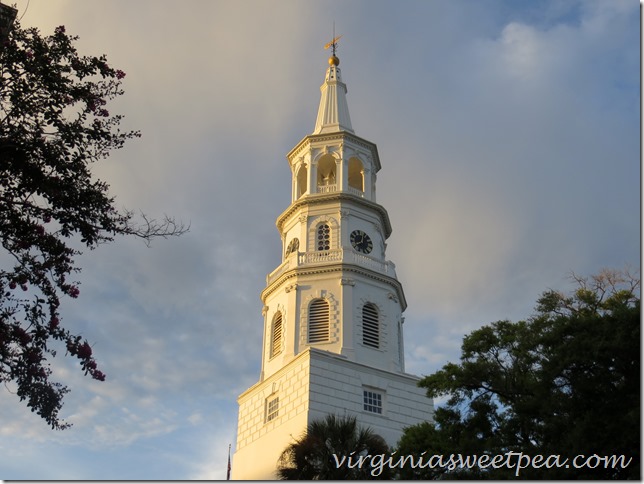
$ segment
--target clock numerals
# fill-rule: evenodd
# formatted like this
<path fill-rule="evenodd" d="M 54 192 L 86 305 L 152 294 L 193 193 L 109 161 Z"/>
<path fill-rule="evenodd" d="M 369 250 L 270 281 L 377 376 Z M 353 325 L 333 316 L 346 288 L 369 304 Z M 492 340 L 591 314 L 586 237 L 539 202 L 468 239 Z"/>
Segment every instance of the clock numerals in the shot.
<path fill-rule="evenodd" d="M 373 245 L 371 240 L 369 236 L 364 232 L 360 230 L 356 230 L 351 233 L 350 237 L 350 241 L 353 247 L 356 251 L 361 252 L 365 254 L 369 254 L 373 249 Z"/>

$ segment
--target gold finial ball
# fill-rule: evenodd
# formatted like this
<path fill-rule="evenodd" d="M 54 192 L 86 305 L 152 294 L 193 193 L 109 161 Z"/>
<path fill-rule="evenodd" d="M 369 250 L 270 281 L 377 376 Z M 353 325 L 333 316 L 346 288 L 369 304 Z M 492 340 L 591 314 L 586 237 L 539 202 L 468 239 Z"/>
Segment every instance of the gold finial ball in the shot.
<path fill-rule="evenodd" d="M 334 55 L 330 57 L 328 61 L 329 65 L 338 66 L 340 62 L 338 57 Z"/>

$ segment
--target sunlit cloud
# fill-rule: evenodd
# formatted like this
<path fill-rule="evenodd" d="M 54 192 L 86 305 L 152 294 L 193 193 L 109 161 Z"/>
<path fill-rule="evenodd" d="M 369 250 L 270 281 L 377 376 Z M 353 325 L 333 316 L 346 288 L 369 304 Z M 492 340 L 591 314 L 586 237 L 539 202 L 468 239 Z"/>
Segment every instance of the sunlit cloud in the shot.
<path fill-rule="evenodd" d="M 334 19 L 342 40 L 339 52 L 355 133 L 377 144 L 383 168 L 378 175 L 378 200 L 388 211 L 394 230 L 386 248 L 406 293 L 405 345 L 408 371 L 423 376 L 458 358 L 463 335 L 493 320 L 528 318 L 541 291 L 551 287 L 566 289 L 568 271 L 590 274 L 604 267 L 639 266 L 639 9 L 629 1 L 546 2 L 538 9 L 525 2 L 408 1 L 302 2 L 223 1 L 213 2 L 31 0 L 22 25 L 37 25 L 46 33 L 61 24 L 80 36 L 79 49 L 86 54 L 106 53 L 111 64 L 125 71 L 125 95 L 110 109 L 125 115 L 124 129 L 141 129 L 142 136 L 94 167 L 95 174 L 109 183 L 119 205 L 156 217 L 169 214 L 190 225 L 190 232 L 178 239 L 154 241 L 151 249 L 138 240 L 121 239 L 81 256 L 81 297 L 62 306 L 66 324 L 89 340 L 107 381 L 99 384 L 83 376 L 76 361 L 65 359 L 63 347 L 53 367 L 56 379 L 70 386 L 63 414 L 75 426 L 56 434 L 5 390 L 0 393 L 0 462 L 6 478 L 77 479 L 225 479 L 228 445 L 236 438 L 237 396 L 258 380 L 263 322 L 259 297 L 267 274 L 280 263 L 281 244 L 274 220 L 290 204 L 291 180 L 285 154 L 313 129 L 327 54 L 321 47 L 329 40 Z M 28 0 L 17 0 L 21 12 Z"/>

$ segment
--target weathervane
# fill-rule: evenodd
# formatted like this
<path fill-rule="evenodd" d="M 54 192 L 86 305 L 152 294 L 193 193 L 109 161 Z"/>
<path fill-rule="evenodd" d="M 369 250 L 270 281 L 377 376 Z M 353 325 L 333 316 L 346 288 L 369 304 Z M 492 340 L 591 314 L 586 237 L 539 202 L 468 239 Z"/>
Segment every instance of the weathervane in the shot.
<path fill-rule="evenodd" d="M 324 47 L 325 50 L 332 46 L 332 56 L 335 57 L 336 55 L 336 51 L 337 41 L 343 36 L 341 35 L 340 35 L 336 37 L 335 34 L 335 22 L 333 25 L 333 37 L 332 41 L 328 42 Z"/>

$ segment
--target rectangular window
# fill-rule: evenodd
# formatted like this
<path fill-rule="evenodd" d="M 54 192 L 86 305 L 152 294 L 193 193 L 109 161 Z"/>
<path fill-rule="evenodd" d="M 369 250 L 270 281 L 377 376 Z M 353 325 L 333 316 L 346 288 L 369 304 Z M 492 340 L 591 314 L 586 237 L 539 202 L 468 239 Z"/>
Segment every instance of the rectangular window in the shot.
<path fill-rule="evenodd" d="M 266 401 L 266 415 L 265 422 L 267 423 L 273 420 L 278 417 L 279 413 L 279 399 L 278 395 L 273 397 L 269 397 Z"/>
<path fill-rule="evenodd" d="M 383 404 L 382 393 L 370 390 L 364 390 L 363 393 L 364 411 L 378 414 L 382 414 L 383 410 Z"/>

